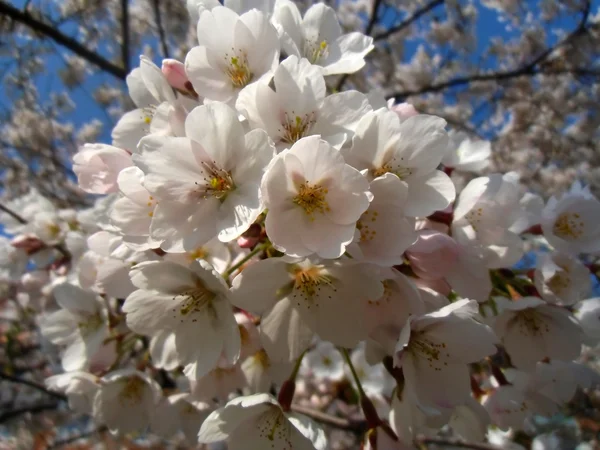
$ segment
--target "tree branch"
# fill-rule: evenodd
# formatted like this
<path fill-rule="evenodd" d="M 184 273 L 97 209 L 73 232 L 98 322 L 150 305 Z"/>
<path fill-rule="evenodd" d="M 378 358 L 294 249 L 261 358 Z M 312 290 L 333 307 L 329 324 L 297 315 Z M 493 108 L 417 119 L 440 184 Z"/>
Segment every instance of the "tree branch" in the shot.
<path fill-rule="evenodd" d="M 71 37 L 64 34 L 59 30 L 48 24 L 39 20 L 27 12 L 22 11 L 3 1 L 0 1 L 0 14 L 5 16 L 30 28 L 33 32 L 38 33 L 51 39 L 60 45 L 70 50 L 74 53 L 108 73 L 120 79 L 124 80 L 127 74 L 125 69 L 114 64 L 100 55 L 88 49 Z"/>
<path fill-rule="evenodd" d="M 130 62 L 129 39 L 129 10 L 128 6 L 129 0 L 121 0 L 121 20 L 122 42 L 121 51 L 122 49 L 122 61 L 125 72 L 128 73 L 130 70 Z"/>
<path fill-rule="evenodd" d="M 417 446 L 422 445 L 426 446 L 433 445 L 447 447 L 462 448 L 476 450 L 500 450 L 500 447 L 495 446 L 490 444 L 473 442 L 468 442 L 457 439 L 451 438 L 432 437 L 418 436 L 414 441 Z"/>
<path fill-rule="evenodd" d="M 90 437 L 98 433 L 99 434 L 103 433 L 108 430 L 106 426 L 100 426 L 102 427 L 85 432 L 79 434 L 62 440 L 55 441 L 52 445 L 47 448 L 50 449 L 55 449 L 60 447 L 74 442 L 78 440 Z"/>
<path fill-rule="evenodd" d="M 590 11 L 590 1 L 586 0 L 585 6 L 582 12 L 582 16 L 577 27 L 564 39 L 555 45 L 547 49 L 530 62 L 520 68 L 509 71 L 460 77 L 444 82 L 423 87 L 419 89 L 399 92 L 387 96 L 405 98 L 409 96 L 420 95 L 427 93 L 433 93 L 442 91 L 452 87 L 462 86 L 473 82 L 500 81 L 516 78 L 523 76 L 532 76 L 547 73 L 536 69 L 536 66 L 542 64 L 552 52 L 568 43 L 574 38 L 584 32 L 586 28 L 585 25 L 588 19 Z M 580 76 L 584 74 L 581 70 L 575 69 L 566 69 L 559 71 L 548 71 L 547 74 L 551 74 L 574 73 Z"/>
<path fill-rule="evenodd" d="M 435 0 L 418 10 L 411 16 L 405 20 L 401 23 L 375 36 L 374 39 L 376 41 L 382 40 L 387 38 L 390 36 L 403 30 L 436 7 L 444 3 L 446 0 Z"/>
<path fill-rule="evenodd" d="M 351 431 L 360 434 L 366 432 L 367 428 L 367 422 L 364 420 L 352 420 L 345 418 L 334 416 L 320 411 L 296 404 L 291 404 L 291 410 L 309 417 L 320 423 L 339 429 Z"/>
<path fill-rule="evenodd" d="M 169 58 L 169 49 L 164 28 L 163 27 L 160 9 L 160 0 L 153 0 L 152 2 L 154 15 L 156 24 L 158 31 L 163 55 L 165 58 Z"/>
<path fill-rule="evenodd" d="M 21 224 L 28 224 L 27 220 L 9 208 L 0 203 L 0 210 L 8 214 Z"/>
<path fill-rule="evenodd" d="M 57 408 L 58 404 L 56 402 L 51 404 L 39 404 L 25 407 L 21 408 L 13 409 L 2 414 L 0 414 L 0 423 L 3 423 L 11 419 L 27 413 L 34 413 L 41 412 L 49 410 L 53 410 Z"/>
<path fill-rule="evenodd" d="M 0 372 L 0 378 L 14 383 L 26 385 L 30 387 L 62 401 L 66 401 L 67 397 L 64 394 L 48 390 L 45 386 L 39 384 L 25 379 L 19 378 Z"/>

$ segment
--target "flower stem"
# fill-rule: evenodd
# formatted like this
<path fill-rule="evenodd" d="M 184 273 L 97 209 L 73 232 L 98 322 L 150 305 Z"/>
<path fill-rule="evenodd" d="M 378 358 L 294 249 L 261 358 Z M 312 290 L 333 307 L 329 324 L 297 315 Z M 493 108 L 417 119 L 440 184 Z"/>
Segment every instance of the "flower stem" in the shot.
<path fill-rule="evenodd" d="M 253 257 L 270 246 L 270 242 L 267 242 L 260 245 L 258 245 L 247 255 L 238 262 L 231 267 L 223 274 L 223 278 L 227 280 L 231 274 L 241 267 Z"/>
<path fill-rule="evenodd" d="M 282 385 L 279 392 L 278 397 L 278 401 L 284 411 L 288 411 L 291 409 L 291 405 L 295 392 L 295 380 L 299 371 L 300 366 L 303 358 L 307 351 L 306 349 L 302 354 L 298 357 L 290 376 Z"/>
<path fill-rule="evenodd" d="M 360 399 L 366 396 L 357 373 L 352 363 L 350 356 L 348 352 L 345 348 L 338 348 L 343 357 L 351 372 L 353 378 L 357 387 L 358 394 Z"/>

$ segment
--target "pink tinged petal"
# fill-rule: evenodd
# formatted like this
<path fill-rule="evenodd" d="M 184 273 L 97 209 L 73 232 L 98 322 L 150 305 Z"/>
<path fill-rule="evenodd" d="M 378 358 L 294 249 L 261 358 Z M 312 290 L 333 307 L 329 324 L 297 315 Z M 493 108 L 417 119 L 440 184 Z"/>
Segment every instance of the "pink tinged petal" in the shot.
<path fill-rule="evenodd" d="M 405 214 L 414 217 L 423 217 L 431 214 L 436 211 L 445 209 L 455 198 L 456 193 L 454 185 L 450 178 L 444 173 L 438 170 L 434 171 L 422 177 L 408 180 L 409 188 L 408 200 L 406 205 Z"/>
<path fill-rule="evenodd" d="M 180 303 L 173 299 L 174 295 L 155 291 L 137 290 L 128 296 L 123 306 L 123 310 L 126 314 L 127 324 L 131 329 L 137 333 L 150 336 L 161 330 L 174 330 L 179 323 L 178 317 L 174 316 L 173 309 L 178 307 Z M 175 314 L 179 315 L 178 310 Z"/>
<path fill-rule="evenodd" d="M 295 361 L 310 345 L 314 337 L 314 331 L 307 324 L 289 297 L 277 301 L 273 307 L 262 316 L 260 327 L 260 339 L 261 343 L 271 360 L 276 361 Z"/>
<path fill-rule="evenodd" d="M 466 364 L 449 363 L 436 368 L 432 367 L 426 358 L 405 352 L 402 366 L 407 388 L 415 391 L 419 404 L 428 407 L 452 408 L 463 403 L 469 398 L 470 390 L 469 370 Z"/>
<path fill-rule="evenodd" d="M 255 129 L 247 133 L 244 138 L 244 155 L 235 161 L 235 165 L 232 170 L 232 177 L 237 185 L 250 184 L 260 184 L 266 169 L 275 155 L 275 148 L 272 144 L 267 134 L 264 130 Z"/>
<path fill-rule="evenodd" d="M 306 181 L 313 183 L 319 183 L 325 181 L 326 176 L 333 179 L 333 175 L 346 164 L 341 154 L 318 136 L 310 136 L 301 139 L 294 144 L 290 150 L 289 154 L 297 157 L 303 168 L 303 175 Z"/>
<path fill-rule="evenodd" d="M 209 49 L 205 47 L 199 46 L 191 49 L 186 56 L 185 63 L 186 71 L 193 85 L 195 91 L 201 96 L 212 100 L 221 101 L 227 101 L 233 98 L 235 92 L 230 80 L 225 72 L 215 64 L 216 58 L 209 53 Z"/>
<path fill-rule="evenodd" d="M 489 272 L 482 258 L 474 252 L 472 252 L 467 248 L 461 246 L 458 258 L 454 267 L 446 274 L 445 278 L 453 289 L 460 295 L 466 298 L 471 298 L 481 302 L 487 301 L 489 295 L 493 287 L 491 281 Z"/>
<path fill-rule="evenodd" d="M 276 208 L 285 208 L 290 206 L 292 198 L 297 194 L 297 189 L 294 183 L 294 179 L 287 174 L 302 174 L 303 168 L 299 159 L 294 155 L 287 152 L 276 156 L 267 169 L 261 185 L 261 195 L 266 204 L 269 209 Z"/>
<path fill-rule="evenodd" d="M 187 84 L 189 80 L 185 72 L 185 68 L 184 64 L 174 59 L 167 59 L 162 60 L 162 66 L 161 70 L 166 80 L 170 86 L 176 89 L 183 91 L 187 91 L 188 89 Z"/>
<path fill-rule="evenodd" d="M 351 32 L 336 39 L 334 46 L 338 48 L 339 54 L 338 58 L 329 57 L 324 59 L 321 63 L 324 67 L 323 75 L 329 75 L 346 73 L 349 74 L 354 73 L 361 69 L 365 64 L 365 55 L 374 49 L 373 38 L 358 32 Z"/>
<path fill-rule="evenodd" d="M 144 177 L 144 173 L 136 166 L 123 169 L 118 175 L 117 181 L 119 185 L 119 189 L 122 194 L 133 201 L 137 201 L 141 204 L 146 204 L 149 198 L 148 191 L 144 188 L 142 184 Z"/>
<path fill-rule="evenodd" d="M 234 168 L 244 152 L 244 135 L 242 126 L 239 121 L 237 112 L 223 103 L 211 103 L 207 105 L 197 107 L 188 114 L 185 127 L 187 137 L 200 144 L 210 159 L 218 168 L 229 171 Z"/>
<path fill-rule="evenodd" d="M 186 138 L 155 136 L 148 136 L 140 142 L 140 153 L 134 156 L 134 162 L 146 175 L 144 181 L 144 187 L 153 195 L 157 196 L 159 200 L 166 199 L 177 202 L 186 201 L 197 188 L 196 183 L 202 183 L 203 170 L 199 167 L 192 149 L 192 142 Z"/>
<path fill-rule="evenodd" d="M 219 210 L 217 228 L 219 231 L 218 237 L 221 242 L 229 242 L 235 239 L 247 230 L 258 217 L 264 209 L 259 199 L 259 188 L 258 183 L 254 185 L 250 184 L 236 189 L 229 194 Z"/>
<path fill-rule="evenodd" d="M 254 75 L 254 79 L 256 79 L 271 69 L 278 63 L 279 57 L 279 45 L 277 31 L 270 22 L 269 17 L 264 13 L 257 10 L 251 10 L 241 15 L 239 21 L 235 26 L 233 39 L 235 48 L 243 48 L 247 53 L 249 68 Z"/>
<path fill-rule="evenodd" d="M 337 173 L 334 183 L 332 183 L 326 196 L 326 200 L 329 206 L 330 210 L 325 213 L 326 217 L 333 222 L 340 225 L 354 224 L 368 208 L 372 197 L 369 192 L 369 184 L 366 178 L 355 169 L 345 164 Z"/>
<path fill-rule="evenodd" d="M 299 257 L 309 256 L 313 252 L 302 243 L 299 237 L 304 233 L 306 218 L 304 211 L 294 207 L 295 208 L 284 210 L 270 210 L 266 218 L 265 225 L 266 231 L 274 246 L 290 256 Z"/>
<path fill-rule="evenodd" d="M 302 243 L 311 253 L 315 253 L 323 258 L 332 259 L 340 257 L 345 251 L 346 247 L 354 238 L 355 224 L 339 225 L 330 221 L 326 218 L 316 216 L 315 220 L 307 222 L 303 230 L 294 239 L 300 239 Z"/>
<path fill-rule="evenodd" d="M 319 115 L 312 132 L 314 134 L 321 134 L 325 140 L 332 141 L 332 137 L 344 135 L 349 132 L 349 137 L 352 137 L 354 131 L 357 127 L 359 122 L 366 114 L 372 110 L 367 97 L 363 94 L 357 91 L 348 91 L 330 95 L 325 98 L 319 111 Z M 339 148 L 344 141 L 342 141 L 335 147 Z M 333 140 L 330 144 L 334 145 Z"/>
<path fill-rule="evenodd" d="M 126 197 L 122 197 L 113 204 L 110 216 L 112 225 L 116 226 L 124 234 L 136 236 L 148 236 L 152 217 L 148 215 L 153 212 L 154 207 L 149 207 L 135 202 Z"/>
<path fill-rule="evenodd" d="M 150 93 L 158 101 L 155 103 L 168 102 L 173 103 L 175 100 L 175 94 L 165 78 L 160 68 L 159 68 L 148 58 L 144 56 L 141 56 L 140 61 L 140 70 L 143 81 Z"/>
<path fill-rule="evenodd" d="M 231 291 L 232 297 L 231 301 L 234 305 L 255 314 L 261 315 L 271 308 L 278 298 L 278 293 L 287 284 L 291 282 L 291 276 L 288 271 L 287 263 L 280 258 L 269 258 L 269 259 L 257 261 L 251 264 L 247 267 L 238 275 L 233 279 Z"/>
<path fill-rule="evenodd" d="M 220 202 L 216 197 L 198 202 L 196 205 L 182 204 L 170 204 L 162 202 L 156 207 L 150 229 L 150 235 L 155 239 L 163 241 L 161 248 L 176 252 L 186 250 L 192 251 L 211 240 L 217 235 L 216 222 L 217 213 Z"/>
<path fill-rule="evenodd" d="M 184 266 L 174 263 L 166 261 L 151 261 L 138 264 L 131 269 L 130 276 L 134 285 L 140 289 L 153 290 L 170 294 L 178 294 L 187 289 L 195 287 L 197 278 L 193 272 Z"/>

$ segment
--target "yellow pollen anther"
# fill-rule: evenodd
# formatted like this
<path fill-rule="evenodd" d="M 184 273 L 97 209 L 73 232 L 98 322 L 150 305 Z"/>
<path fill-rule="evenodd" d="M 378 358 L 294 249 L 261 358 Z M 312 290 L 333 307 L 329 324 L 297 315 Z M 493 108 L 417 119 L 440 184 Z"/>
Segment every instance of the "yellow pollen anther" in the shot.
<path fill-rule="evenodd" d="M 242 52 L 241 56 L 234 56 L 229 58 L 228 65 L 225 70 L 225 71 L 229 77 L 233 87 L 240 89 L 246 86 L 252 80 L 253 76 L 250 70 L 246 55 Z"/>
<path fill-rule="evenodd" d="M 316 266 L 306 268 L 296 267 L 293 272 L 294 282 L 294 289 L 300 291 L 306 297 L 314 297 L 320 289 L 322 285 L 332 286 L 333 279 L 320 267 Z"/>
<path fill-rule="evenodd" d="M 145 387 L 145 383 L 142 379 L 137 376 L 133 376 L 123 380 L 124 386 L 121 391 L 119 398 L 120 404 L 136 404 L 142 399 L 143 393 Z"/>
<path fill-rule="evenodd" d="M 317 184 L 311 185 L 306 181 L 299 186 L 297 195 L 293 199 L 293 203 L 304 209 L 305 213 L 309 216 L 310 220 L 314 220 L 314 212 L 323 213 L 330 211 L 330 208 L 326 200 L 326 196 L 328 192 L 327 189 Z"/>
<path fill-rule="evenodd" d="M 581 219 L 579 214 L 566 212 L 559 215 L 553 226 L 553 233 L 560 238 L 568 241 L 580 238 L 584 233 L 585 228 L 584 223 Z"/>

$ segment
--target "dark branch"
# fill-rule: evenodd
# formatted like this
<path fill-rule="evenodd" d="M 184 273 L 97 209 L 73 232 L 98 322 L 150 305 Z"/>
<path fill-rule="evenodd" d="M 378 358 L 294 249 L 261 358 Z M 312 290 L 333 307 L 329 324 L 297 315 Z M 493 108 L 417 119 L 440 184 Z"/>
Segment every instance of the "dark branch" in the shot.
<path fill-rule="evenodd" d="M 432 445 L 446 447 L 458 448 L 462 448 L 476 450 L 500 450 L 500 447 L 484 443 L 471 442 L 467 442 L 460 440 L 451 438 L 447 438 L 429 437 L 420 436 L 414 440 L 416 445 L 425 446 Z"/>
<path fill-rule="evenodd" d="M 29 406 L 21 408 L 13 409 L 2 414 L 0 414 L 0 423 L 3 423 L 11 419 L 27 413 L 36 413 L 55 409 L 59 406 L 56 402 L 51 404 L 41 404 Z"/>
<path fill-rule="evenodd" d="M 8 214 L 21 224 L 28 224 L 27 220 L 18 214 L 2 204 L 0 204 L 0 210 Z"/>
<path fill-rule="evenodd" d="M 444 3 L 445 0 L 435 0 L 418 10 L 411 16 L 399 24 L 390 28 L 386 31 L 379 34 L 374 37 L 374 40 L 377 41 L 385 39 L 392 35 L 401 31 L 408 27 L 413 23 L 436 7 Z"/>
<path fill-rule="evenodd" d="M 557 49 L 567 44 L 577 36 L 585 32 L 590 10 L 590 2 L 586 0 L 586 5 L 582 13 L 582 17 L 577 27 L 564 39 L 555 45 L 547 49 L 530 62 L 520 68 L 509 71 L 460 77 L 444 82 L 423 87 L 419 89 L 399 92 L 390 95 L 387 97 L 405 98 L 409 96 L 420 95 L 427 93 L 436 93 L 454 87 L 466 85 L 474 82 L 501 81 L 512 79 L 524 76 L 533 76 L 539 74 L 546 74 L 553 75 L 573 72 L 576 75 L 586 75 L 579 69 L 567 69 L 559 71 L 552 71 L 544 72 L 537 67 L 545 62 L 549 55 Z"/>
<path fill-rule="evenodd" d="M 156 24 L 158 31 L 163 55 L 165 58 L 169 58 L 169 49 L 164 28 L 163 27 L 160 8 L 160 0 L 153 0 L 152 2 L 153 6 L 153 10 Z"/>
<path fill-rule="evenodd" d="M 365 29 L 365 34 L 370 35 L 372 31 L 378 20 L 378 16 L 379 16 L 378 12 L 380 7 L 382 3 L 382 0 L 374 0 L 373 7 L 369 20 Z M 335 89 L 336 91 L 340 91 L 347 80 L 350 74 L 345 74 L 340 77 L 337 83 Z"/>
<path fill-rule="evenodd" d="M 49 38 L 60 45 L 70 50 L 74 53 L 108 73 L 120 79 L 125 79 L 127 72 L 125 69 L 114 64 L 100 55 L 88 49 L 74 39 L 64 34 L 53 26 L 39 20 L 27 12 L 22 11 L 3 1 L 0 1 L 0 14 L 5 16 L 28 27 L 33 31 Z"/>
<path fill-rule="evenodd" d="M 65 439 L 56 441 L 48 448 L 51 449 L 55 449 L 60 447 L 64 445 L 70 444 L 78 440 L 91 437 L 91 436 L 105 432 L 108 428 L 104 426 L 99 427 L 99 428 L 85 432 L 79 434 Z"/>
<path fill-rule="evenodd" d="M 122 62 L 126 73 L 130 72 L 130 67 L 129 32 L 129 8 L 128 6 L 129 0 L 121 0 L 121 17 L 122 39 L 122 44 L 121 48 L 122 52 Z"/>
<path fill-rule="evenodd" d="M 55 398 L 66 402 L 67 398 L 64 394 L 55 392 L 49 390 L 44 386 L 34 382 L 24 379 L 15 377 L 4 373 L 0 373 L 0 378 L 14 383 L 21 384 L 25 385 L 44 393 Z"/>
<path fill-rule="evenodd" d="M 367 424 L 365 420 L 351 420 L 346 418 L 334 416 L 323 412 L 296 404 L 291 404 L 291 410 L 309 417 L 318 422 L 339 429 L 351 431 L 360 434 L 367 431 Z"/>

